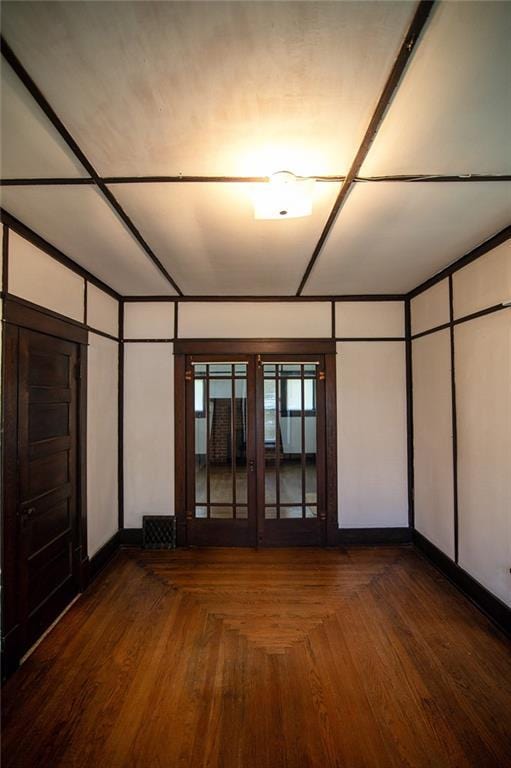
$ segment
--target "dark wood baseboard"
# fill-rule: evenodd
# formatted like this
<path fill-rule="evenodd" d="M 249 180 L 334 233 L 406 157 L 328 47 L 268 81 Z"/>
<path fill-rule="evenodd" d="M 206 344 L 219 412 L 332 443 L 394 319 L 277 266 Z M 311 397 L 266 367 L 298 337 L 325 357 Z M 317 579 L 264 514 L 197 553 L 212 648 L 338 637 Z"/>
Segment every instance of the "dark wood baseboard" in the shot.
<path fill-rule="evenodd" d="M 420 533 L 416 529 L 413 533 L 413 543 L 467 598 L 501 629 L 507 634 L 511 636 L 511 609 L 482 585 Z"/>
<path fill-rule="evenodd" d="M 121 547 L 142 547 L 142 528 L 124 528 L 119 531 L 120 537 L 120 543 Z"/>
<path fill-rule="evenodd" d="M 118 531 L 90 558 L 89 562 L 88 573 L 89 583 L 93 581 L 96 577 L 106 566 L 112 559 L 120 548 L 121 542 L 120 531 Z"/>
<path fill-rule="evenodd" d="M 338 529 L 334 541 L 328 543 L 332 546 L 361 546 L 403 544 L 412 542 L 412 532 L 410 528 L 406 527 L 391 527 L 389 528 L 356 528 Z M 142 528 L 130 528 L 120 530 L 120 544 L 124 547 L 142 547 Z"/>
<path fill-rule="evenodd" d="M 412 530 L 408 527 L 385 527 L 383 528 L 339 528 L 337 531 L 337 544 L 343 546 L 358 546 L 387 545 L 411 543 L 412 539 Z"/>

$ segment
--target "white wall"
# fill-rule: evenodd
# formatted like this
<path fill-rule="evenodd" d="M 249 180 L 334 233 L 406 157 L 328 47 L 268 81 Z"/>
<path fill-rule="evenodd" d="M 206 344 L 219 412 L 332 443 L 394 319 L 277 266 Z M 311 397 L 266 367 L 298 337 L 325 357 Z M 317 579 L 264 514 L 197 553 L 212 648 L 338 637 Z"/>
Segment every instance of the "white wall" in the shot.
<path fill-rule="evenodd" d="M 446 329 L 417 339 L 412 342 L 413 382 L 414 458 L 415 528 L 446 554 L 454 559 L 454 524 L 452 414 L 451 359 L 450 330 Z"/>
<path fill-rule="evenodd" d="M 474 261 L 458 272 L 453 275 L 453 293 L 454 317 L 458 318 L 498 304 L 504 301 L 511 301 L 511 239 Z"/>
<path fill-rule="evenodd" d="M 444 279 L 427 290 L 420 294 L 411 301 L 411 327 L 412 335 L 423 332 L 450 322 L 449 292 L 449 286 L 448 279 Z"/>
<path fill-rule="evenodd" d="M 498 306 L 511 298 L 511 244 L 509 240 L 452 275 L 454 319 L 463 321 L 454 326 L 454 365 L 457 443 L 458 533 L 458 565 L 498 597 L 511 606 L 511 383 L 511 309 L 498 309 L 490 314 L 466 320 L 472 313 Z M 454 490 L 449 491 L 454 470 L 453 464 L 450 329 L 425 336 L 413 342 L 413 375 L 415 466 L 415 521 L 417 530 L 454 560 Z M 419 333 L 449 320 L 448 281 L 444 280 L 412 301 L 412 330 Z"/>
<path fill-rule="evenodd" d="M 397 342 L 345 342 L 337 344 L 337 366 L 338 472 L 339 525 L 343 528 L 408 526 L 407 471 L 406 390 L 405 343 Z"/>
<path fill-rule="evenodd" d="M 118 343 L 114 341 L 93 333 L 89 333 L 87 397 L 87 498 L 88 520 L 88 553 L 90 557 L 118 531 Z"/>
<path fill-rule="evenodd" d="M 80 322 L 84 322 L 84 298 L 85 280 L 11 230 L 9 234 L 9 255 L 8 288 L 9 293 Z"/>
<path fill-rule="evenodd" d="M 87 287 L 87 323 L 89 327 L 98 330 L 116 337 L 118 337 L 119 314 L 119 302 L 111 296 L 98 288 L 94 285 L 88 282 Z"/>
<path fill-rule="evenodd" d="M 390 337 L 403 338 L 405 334 L 404 311 L 404 301 L 381 301 L 369 302 L 363 301 L 361 302 L 336 302 L 335 308 L 336 324 L 336 338 L 379 338 Z"/>
<path fill-rule="evenodd" d="M 124 524 L 126 528 L 137 528 L 142 526 L 142 515 L 147 514 L 161 514 L 166 515 L 174 513 L 174 412 L 173 389 L 173 345 L 169 343 L 134 343 L 124 343 Z"/>
<path fill-rule="evenodd" d="M 179 306 L 179 338 L 330 338 L 332 333 L 331 322 L 331 304 L 327 302 L 215 302 L 209 303 L 181 302 Z"/>
<path fill-rule="evenodd" d="M 170 302 L 125 302 L 124 307 L 124 339 L 172 339 L 174 335 L 174 303 Z"/>
<path fill-rule="evenodd" d="M 455 360 L 458 439 L 458 506 L 459 528 L 459 564 L 493 593 L 511 606 L 511 330 L 511 309 L 474 319 L 455 328 Z"/>

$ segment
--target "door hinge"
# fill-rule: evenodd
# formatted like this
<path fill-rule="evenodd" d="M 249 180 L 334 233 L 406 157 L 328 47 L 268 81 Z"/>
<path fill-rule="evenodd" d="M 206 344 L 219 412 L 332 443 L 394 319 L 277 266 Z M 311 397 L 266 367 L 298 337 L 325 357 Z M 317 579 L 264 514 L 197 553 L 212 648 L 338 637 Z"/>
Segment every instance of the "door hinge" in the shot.
<path fill-rule="evenodd" d="M 320 381 L 324 381 L 326 379 L 326 375 L 325 371 L 319 371 L 319 379 Z"/>
<path fill-rule="evenodd" d="M 190 370 L 186 370 L 185 373 L 185 381 L 192 381 L 193 376 L 193 372 Z"/>

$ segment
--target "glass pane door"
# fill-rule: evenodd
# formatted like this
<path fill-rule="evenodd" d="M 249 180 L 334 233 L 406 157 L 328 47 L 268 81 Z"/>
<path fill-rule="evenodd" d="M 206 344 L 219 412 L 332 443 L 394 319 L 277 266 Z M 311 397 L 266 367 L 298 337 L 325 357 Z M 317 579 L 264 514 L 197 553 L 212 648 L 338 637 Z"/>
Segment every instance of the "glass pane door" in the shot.
<path fill-rule="evenodd" d="M 236 546 L 256 546 L 255 400 L 255 361 L 249 356 L 245 359 L 215 359 L 198 356 L 187 359 L 186 434 L 186 495 L 187 543 L 197 545 Z"/>
<path fill-rule="evenodd" d="M 194 365 L 194 422 L 195 444 L 195 502 L 193 511 L 195 518 L 220 519 L 248 519 L 247 466 L 247 435 L 248 429 L 247 406 L 247 363 L 203 363 Z"/>
<path fill-rule="evenodd" d="M 318 445 L 318 410 L 322 405 L 318 386 L 320 361 L 301 361 L 263 360 L 260 366 L 260 386 L 262 405 L 259 409 L 259 443 L 258 452 L 260 471 L 263 476 L 259 482 L 260 508 L 259 533 L 259 543 L 286 545 L 296 543 L 321 543 L 321 532 L 317 523 L 324 520 L 322 505 L 324 499 L 318 497 L 318 477 L 323 459 L 322 444 Z"/>
<path fill-rule="evenodd" d="M 323 357 L 298 360 L 250 355 L 241 358 L 200 355 L 186 358 L 185 449 L 186 456 L 185 485 L 186 543 L 196 545 L 237 546 L 323 544 L 325 529 L 325 487 L 324 382 L 321 377 Z"/>
<path fill-rule="evenodd" d="M 316 364 L 264 364 L 264 456 L 265 490 L 264 515 L 266 519 L 317 518 L 316 395 Z"/>

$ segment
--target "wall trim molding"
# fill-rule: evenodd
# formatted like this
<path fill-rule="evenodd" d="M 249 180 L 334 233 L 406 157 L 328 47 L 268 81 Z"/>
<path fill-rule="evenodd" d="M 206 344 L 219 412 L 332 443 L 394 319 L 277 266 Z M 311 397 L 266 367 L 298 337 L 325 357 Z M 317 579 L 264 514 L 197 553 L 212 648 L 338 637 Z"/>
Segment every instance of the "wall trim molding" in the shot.
<path fill-rule="evenodd" d="M 416 548 L 426 556 L 440 572 L 482 612 L 503 631 L 511 637 L 511 608 L 494 595 L 466 571 L 457 564 L 430 541 L 415 529 L 413 535 L 413 542 Z"/>
<path fill-rule="evenodd" d="M 110 562 L 114 557 L 120 548 L 120 533 L 118 530 L 93 556 L 89 558 L 88 573 L 88 584 L 92 583 L 99 574 Z"/>
<path fill-rule="evenodd" d="M 176 296 L 172 295 L 135 295 L 122 297 L 126 303 L 157 303 L 161 302 L 176 303 L 276 303 L 290 302 L 294 303 L 313 302 L 367 302 L 404 301 L 407 294 L 387 294 L 378 294 L 302 295 L 298 296 L 289 294 L 283 295 L 191 295 Z"/>

